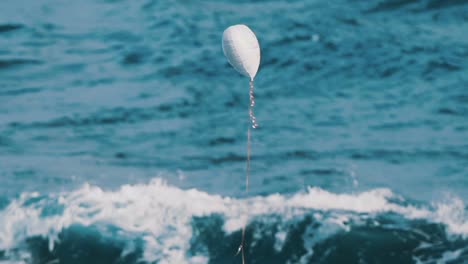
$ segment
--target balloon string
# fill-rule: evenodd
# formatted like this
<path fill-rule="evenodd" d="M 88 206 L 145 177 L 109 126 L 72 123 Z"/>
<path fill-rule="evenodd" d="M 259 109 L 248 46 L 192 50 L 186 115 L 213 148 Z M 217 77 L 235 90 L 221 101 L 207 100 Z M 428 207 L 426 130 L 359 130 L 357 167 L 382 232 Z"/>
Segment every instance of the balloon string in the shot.
<path fill-rule="evenodd" d="M 254 84 L 253 80 L 250 80 L 249 84 L 250 86 L 249 95 L 250 101 L 249 114 L 252 125 L 252 128 L 257 128 L 258 126 L 253 110 L 254 106 L 255 106 L 254 89 Z"/>
<path fill-rule="evenodd" d="M 251 153 L 251 126 L 253 129 L 258 127 L 253 111 L 253 107 L 255 106 L 254 87 L 253 80 L 250 80 L 250 84 L 249 97 L 250 101 L 249 110 L 249 114 L 250 120 L 252 124 L 248 127 L 247 134 L 247 152 L 246 171 L 246 175 L 245 192 L 247 196 L 249 189 L 250 166 Z M 244 224 L 242 231 L 242 239 L 236 255 L 242 252 L 242 263 L 245 264 L 245 254 L 244 247 L 245 241 L 246 227 L 247 223 Z"/>

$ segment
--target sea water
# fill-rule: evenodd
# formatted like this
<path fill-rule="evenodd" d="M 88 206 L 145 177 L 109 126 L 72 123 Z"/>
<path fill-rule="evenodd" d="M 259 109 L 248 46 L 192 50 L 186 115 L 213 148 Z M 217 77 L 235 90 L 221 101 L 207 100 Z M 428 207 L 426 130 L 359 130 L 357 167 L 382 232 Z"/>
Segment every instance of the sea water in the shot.
<path fill-rule="evenodd" d="M 48 0 L 5 0 L 0 3 L 0 263 L 240 263 L 239 256 L 235 257 L 243 225 L 247 223 L 245 252 L 248 263 L 468 263 L 468 2 L 453 0 L 396 1 L 392 0 L 349 1 L 208 1 L 94 0 L 72 1 Z M 221 34 L 227 26 L 244 22 L 255 31 L 262 48 L 262 62 L 255 83 L 257 129 L 252 130 L 252 154 L 249 194 L 245 195 L 246 128 L 250 125 L 247 109 L 249 105 L 248 80 L 231 70 L 221 50 Z"/>

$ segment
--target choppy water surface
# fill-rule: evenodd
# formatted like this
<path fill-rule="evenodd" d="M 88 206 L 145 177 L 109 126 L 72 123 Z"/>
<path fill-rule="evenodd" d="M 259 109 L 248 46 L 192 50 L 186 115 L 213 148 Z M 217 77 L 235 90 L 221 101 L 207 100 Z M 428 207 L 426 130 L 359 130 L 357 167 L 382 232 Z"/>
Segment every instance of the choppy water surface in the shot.
<path fill-rule="evenodd" d="M 468 263 L 468 0 L 280 1 L 122 1 L 100 0 L 66 1 L 56 0 L 3 0 L 0 9 L 0 263 L 240 263 L 234 256 L 243 223 L 247 221 L 247 263 Z M 222 30 L 234 23 L 246 23 L 257 33 L 262 49 L 262 65 L 255 81 L 257 128 L 253 132 L 250 196 L 243 194 L 248 118 L 249 83 L 229 66 L 221 51 Z"/>

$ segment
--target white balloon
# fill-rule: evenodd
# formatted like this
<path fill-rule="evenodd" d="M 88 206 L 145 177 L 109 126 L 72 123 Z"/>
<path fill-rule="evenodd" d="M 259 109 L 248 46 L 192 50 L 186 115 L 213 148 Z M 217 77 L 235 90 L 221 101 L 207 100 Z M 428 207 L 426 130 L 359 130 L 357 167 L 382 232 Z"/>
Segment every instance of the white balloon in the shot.
<path fill-rule="evenodd" d="M 253 31 L 248 26 L 241 24 L 228 27 L 225 31 L 224 30 L 222 43 L 223 51 L 229 62 L 237 71 L 253 80 L 258 70 L 260 63 L 260 50 L 259 43 Z"/>

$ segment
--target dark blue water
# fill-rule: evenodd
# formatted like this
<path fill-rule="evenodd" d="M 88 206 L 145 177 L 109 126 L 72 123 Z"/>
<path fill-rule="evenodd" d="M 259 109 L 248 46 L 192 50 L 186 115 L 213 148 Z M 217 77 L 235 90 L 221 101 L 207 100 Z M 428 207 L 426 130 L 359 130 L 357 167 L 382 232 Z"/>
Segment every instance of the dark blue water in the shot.
<path fill-rule="evenodd" d="M 247 222 L 246 258 L 248 263 L 468 263 L 468 36 L 468 0 L 274 1 L 209 1 L 93 0 L 73 1 L 51 0 L 3 0 L 0 4 L 0 263 L 240 263 L 241 259 L 234 256 L 240 241 L 242 225 Z M 250 195 L 245 197 L 244 186 L 248 113 L 248 79 L 240 76 L 228 64 L 220 48 L 223 29 L 238 22 L 247 24 L 258 34 L 263 60 L 256 81 L 256 116 L 260 127 L 253 132 Z"/>

